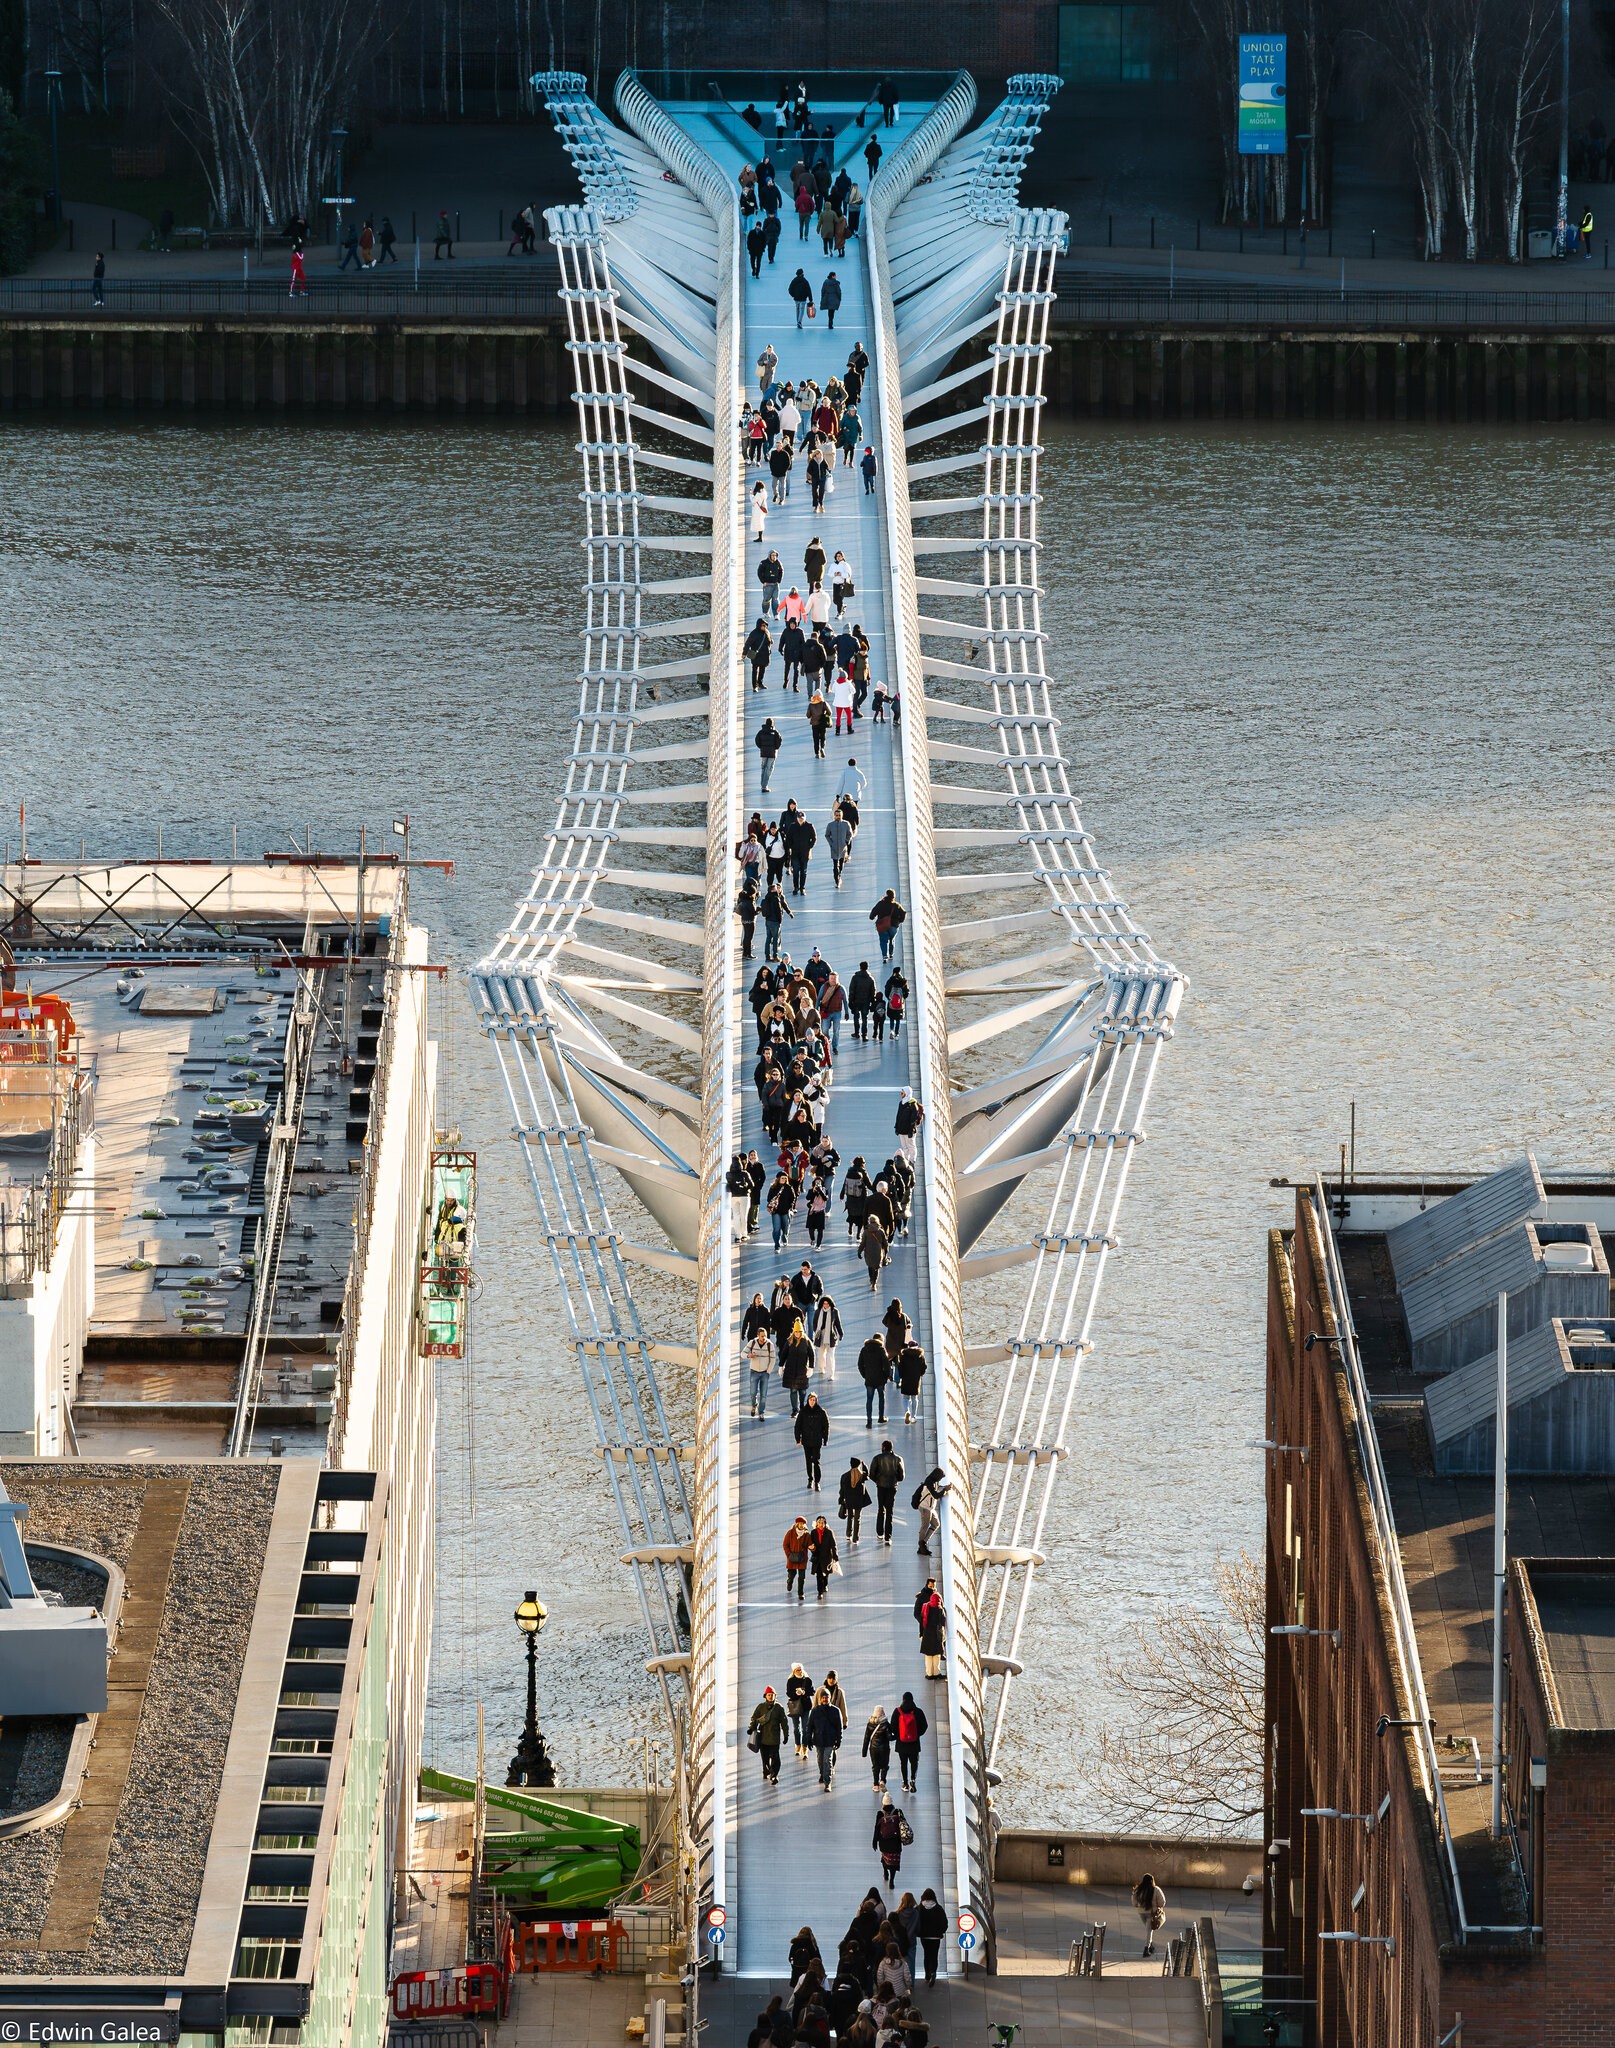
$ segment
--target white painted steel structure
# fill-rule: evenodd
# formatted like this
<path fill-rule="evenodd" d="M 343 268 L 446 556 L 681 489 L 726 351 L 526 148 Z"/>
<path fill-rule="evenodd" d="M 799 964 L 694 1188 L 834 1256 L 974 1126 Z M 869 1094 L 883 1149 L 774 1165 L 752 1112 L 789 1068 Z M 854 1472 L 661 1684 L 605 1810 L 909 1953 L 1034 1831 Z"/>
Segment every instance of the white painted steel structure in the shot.
<path fill-rule="evenodd" d="M 687 1715 L 690 1781 L 706 1893 L 726 1901 L 735 1882 L 736 1768 L 746 1712 L 732 1668 L 740 1563 L 734 1396 L 738 1253 L 723 1170 L 742 1129 L 737 1068 L 744 987 L 731 901 L 749 752 L 738 667 L 747 595 L 738 432 L 744 311 L 733 145 L 701 108 L 663 109 L 626 73 L 610 124 L 571 73 L 539 77 L 589 202 L 546 216 L 561 259 L 582 433 L 587 582 L 580 706 L 565 796 L 528 895 L 473 982 L 500 1061 L 640 1586 L 657 1674 Z M 908 881 L 913 1070 L 930 1115 L 915 1222 L 935 1393 L 935 1455 L 956 1485 L 943 1515 L 941 1573 L 953 1629 L 945 1703 L 948 1886 L 991 1924 L 989 1794 L 1075 1393 L 1153 1080 L 1185 986 L 1126 912 L 1082 827 L 1052 707 L 1038 590 L 1038 426 L 1061 214 L 1020 209 L 1015 194 L 1055 79 L 1023 77 L 974 131 L 975 86 L 965 74 L 897 139 L 870 187 L 860 257 L 882 482 L 878 518 L 889 658 L 905 707 L 893 767 L 899 854 Z M 694 1347 L 652 1345 L 627 1280 L 631 1261 L 673 1274 L 696 1289 Z M 1030 1266 L 1026 1303 L 1013 1335 L 967 1344 L 964 1282 L 1022 1261 Z M 1048 1166 L 1056 1179 L 1044 1229 L 1029 1242 L 981 1251 L 980 1238 L 1026 1176 Z M 628 1241 L 614 1224 L 600 1174 L 615 1166 L 672 1248 Z M 674 1443 L 657 1382 L 658 1363 L 694 1376 L 696 1441 Z M 965 1375 L 974 1366 L 998 1380 L 991 1426 L 972 1434 Z"/>

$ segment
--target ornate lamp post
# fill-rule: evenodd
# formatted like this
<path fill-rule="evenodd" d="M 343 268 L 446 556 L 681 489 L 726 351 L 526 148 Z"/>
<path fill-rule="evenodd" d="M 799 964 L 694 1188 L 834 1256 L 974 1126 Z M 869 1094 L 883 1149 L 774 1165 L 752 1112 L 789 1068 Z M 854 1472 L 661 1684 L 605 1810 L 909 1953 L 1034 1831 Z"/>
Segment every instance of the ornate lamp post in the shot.
<path fill-rule="evenodd" d="M 547 1611 L 533 1590 L 528 1590 L 514 1612 L 514 1619 L 525 1644 L 527 1660 L 527 1694 L 525 1722 L 516 1753 L 511 1763 L 506 1782 L 508 1787 L 531 1786 L 543 1788 L 553 1787 L 556 1781 L 555 1769 L 537 1724 L 536 1701 L 536 1654 L 537 1638 L 547 1619 Z"/>

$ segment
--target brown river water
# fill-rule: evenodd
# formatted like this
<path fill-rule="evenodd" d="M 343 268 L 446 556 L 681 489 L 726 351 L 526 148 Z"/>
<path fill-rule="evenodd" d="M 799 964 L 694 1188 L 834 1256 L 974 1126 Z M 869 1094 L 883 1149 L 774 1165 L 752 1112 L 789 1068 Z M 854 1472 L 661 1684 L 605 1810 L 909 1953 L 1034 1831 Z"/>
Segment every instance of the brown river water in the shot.
<path fill-rule="evenodd" d="M 1041 1575 L 1000 1807 L 1011 1826 L 1102 1823 L 1091 1767 L 1098 1730 L 1116 1713 L 1097 1659 L 1169 1599 L 1206 1599 L 1212 1562 L 1260 1537 L 1264 1232 L 1288 1212 L 1271 1179 L 1335 1161 L 1355 1099 L 1361 1170 L 1487 1168 L 1531 1141 L 1545 1163 L 1609 1168 L 1612 754 L 1606 695 L 1615 598 L 1600 575 L 1609 457 L 1596 430 L 1078 426 L 1053 421 L 1044 476 L 1046 629 L 1086 823 L 1146 929 L 1192 981 L 1132 1185 Z M 176 854 L 286 847 L 291 834 L 335 849 L 409 811 L 418 852 L 454 858 L 455 879 L 417 889 L 437 957 L 462 970 L 500 929 L 549 822 L 570 739 L 580 559 L 568 425 L 104 425 L 0 423 L 0 615 L 9 718 L 0 763 L 0 819 L 28 803 L 31 852 L 73 854 Z M 482 1155 L 475 1359 L 441 1377 L 439 1578 L 430 1750 L 446 1764 L 469 1758 L 480 1697 L 499 1764 L 519 1725 L 520 1652 L 509 1609 L 534 1584 L 552 1616 L 541 1647 L 542 1719 L 566 1779 L 619 1780 L 628 1744 L 660 1734 L 609 1496 L 493 1063 L 454 975 L 440 1004 L 447 1110 Z M 1015 1273 L 972 1291 L 974 1342 L 1014 1322 Z M 673 1331 L 685 1305 L 645 1286 L 647 1320 Z"/>

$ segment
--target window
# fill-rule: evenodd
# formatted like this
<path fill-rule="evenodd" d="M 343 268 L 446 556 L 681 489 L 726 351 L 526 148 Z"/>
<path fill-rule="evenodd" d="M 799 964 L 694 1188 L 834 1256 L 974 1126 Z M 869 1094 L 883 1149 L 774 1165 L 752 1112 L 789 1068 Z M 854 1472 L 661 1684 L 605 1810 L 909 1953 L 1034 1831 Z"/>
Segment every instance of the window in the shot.
<path fill-rule="evenodd" d="M 238 1945 L 237 1974 L 246 1979 L 277 1981 L 294 1978 L 299 1967 L 301 1943 L 287 1941 L 243 1938 Z"/>
<path fill-rule="evenodd" d="M 1091 0 L 1082 0 L 1082 4 L 1061 4 L 1059 12 L 1059 71 L 1069 84 L 1098 84 L 1170 80 L 1176 76 L 1176 54 L 1156 6 L 1139 4 L 1091 4 Z"/>

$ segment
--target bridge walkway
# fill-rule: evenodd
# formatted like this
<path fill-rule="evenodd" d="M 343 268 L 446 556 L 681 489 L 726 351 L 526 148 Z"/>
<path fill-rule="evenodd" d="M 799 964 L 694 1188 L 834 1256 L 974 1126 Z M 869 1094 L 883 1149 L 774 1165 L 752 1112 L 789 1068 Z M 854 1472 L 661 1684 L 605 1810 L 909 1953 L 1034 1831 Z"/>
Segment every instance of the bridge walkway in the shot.
<path fill-rule="evenodd" d="M 953 1903 L 951 1786 L 945 1685 L 925 1681 L 912 1605 L 929 1567 L 917 1551 L 912 1489 L 938 1458 L 930 1384 L 910 1426 L 894 1386 L 887 1393 L 888 1429 L 868 1428 L 855 1355 L 894 1295 L 908 1308 L 929 1357 L 928 1218 L 919 1184 L 909 1237 L 897 1240 L 878 1292 L 872 1293 L 838 1201 L 815 1265 L 846 1326 L 834 1380 L 814 1383 L 831 1420 L 821 1493 L 809 1493 L 784 1391 L 772 1388 L 765 1421 L 752 1421 L 743 1364 L 734 1385 L 738 1600 L 732 1623 L 738 1736 L 767 1683 L 782 1693 L 793 1660 L 817 1682 L 833 1667 L 847 1696 L 850 1719 L 833 1793 L 821 1792 L 814 1758 L 799 1761 L 786 1745 L 778 1788 L 765 1786 L 755 1758 L 737 1758 L 733 1852 L 734 1964 L 744 1974 L 778 1972 L 795 1930 L 811 1923 L 828 1957 L 881 1866 L 870 1844 L 877 1801 L 860 1749 L 866 1716 L 911 1690 L 928 1717 L 917 1796 L 902 1800 L 895 1756 L 890 1783 L 915 1828 L 898 1891 L 931 1886 Z M 764 693 L 746 695 L 744 809 L 778 817 L 792 797 L 810 816 L 821 839 L 780 943 L 799 966 L 816 946 L 846 982 L 865 959 L 882 987 L 886 979 L 869 910 L 889 885 L 911 901 L 901 829 L 901 755 L 891 725 L 874 726 L 868 704 L 852 741 L 829 739 L 824 760 L 814 759 L 804 692 L 784 692 L 777 654 Z M 759 280 L 744 276 L 742 364 L 755 393 L 755 358 L 772 341 L 783 377 L 828 382 L 860 338 L 873 359 L 868 275 L 862 245 L 854 240 L 844 261 L 823 260 L 818 239 L 801 244 L 790 226 Z M 857 470 L 839 466 L 822 514 L 812 513 L 803 465 L 796 466 L 787 505 L 771 509 L 763 543 L 745 545 L 750 624 L 758 617 L 756 563 L 772 546 L 804 596 L 803 552 L 816 534 L 831 561 L 839 547 L 852 567 L 856 593 L 847 610 L 870 637 L 871 676 L 890 677 L 889 567 L 884 494 L 866 495 Z M 857 1154 L 875 1171 L 895 1149 L 894 1118 L 901 1087 L 917 1085 L 908 1030 L 879 1044 L 855 1042 L 844 1024 L 826 1126 L 842 1157 L 837 1183 Z M 892 1547 L 877 1544 L 871 1507 L 855 1550 L 835 1514 L 838 1481 L 852 1455 L 870 1459 L 888 1435 L 906 1464 Z M 844 1566 L 823 1603 L 786 1597 L 782 1536 L 795 1515 L 823 1513 L 837 1534 Z M 803 1219 L 794 1218 L 788 1244 L 776 1254 L 765 1213 L 757 1236 L 739 1251 L 735 1313 L 808 1254 Z M 868 777 L 857 838 L 838 892 L 823 839 L 838 782 L 851 756 Z M 751 1076 L 758 1041 L 744 989 L 737 990 L 743 1142 L 773 1165 Z M 845 294 L 832 331 L 823 310 L 799 332 L 786 286 L 801 262 L 818 294 L 833 267 Z M 765 798 L 754 734 L 771 714 L 785 739 Z M 725 169 L 738 171 L 741 154 L 716 126 L 690 121 L 691 132 Z M 873 363 L 860 406 L 866 443 L 876 440 L 883 394 Z M 912 980 L 917 973 L 907 927 L 895 954 Z M 918 116 L 880 134 L 889 152 Z M 746 986 L 765 950 L 761 924 Z M 850 110 L 828 109 L 836 125 L 850 128 Z"/>

